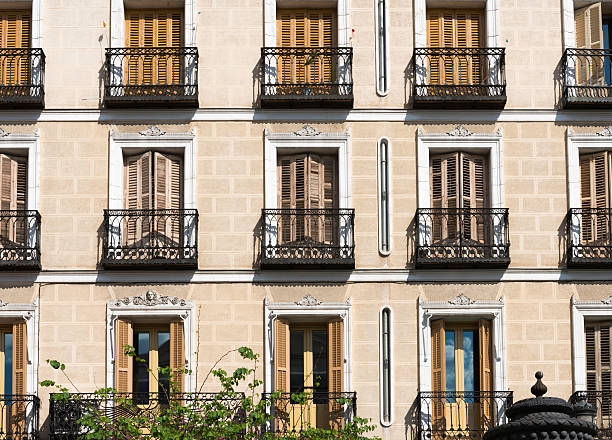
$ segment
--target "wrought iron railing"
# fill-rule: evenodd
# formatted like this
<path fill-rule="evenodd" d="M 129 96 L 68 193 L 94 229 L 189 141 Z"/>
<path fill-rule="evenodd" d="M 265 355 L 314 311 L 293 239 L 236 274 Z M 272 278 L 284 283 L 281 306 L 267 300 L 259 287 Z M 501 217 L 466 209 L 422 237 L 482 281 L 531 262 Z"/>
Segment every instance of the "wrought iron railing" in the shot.
<path fill-rule="evenodd" d="M 88 430 L 80 421 L 86 416 L 96 417 L 106 417 L 109 423 L 121 419 L 133 419 L 135 424 L 143 423 L 141 427 L 144 434 L 151 428 L 147 421 L 158 415 L 168 408 L 171 403 L 178 403 L 191 411 L 199 413 L 203 415 L 218 408 L 228 422 L 238 420 L 245 416 L 241 405 L 244 395 L 238 392 L 235 396 L 222 395 L 217 393 L 173 393 L 168 396 L 164 393 L 117 393 L 104 395 L 96 393 L 73 393 L 66 398 L 61 395 L 51 393 L 49 419 L 50 436 L 52 440 L 74 440 L 87 438 Z M 196 424 L 205 418 L 195 420 Z"/>
<path fill-rule="evenodd" d="M 198 106 L 198 51 L 196 47 L 133 47 L 129 48 L 110 48 L 106 49 L 104 96 L 105 105 L 156 104 L 190 106 Z"/>
<path fill-rule="evenodd" d="M 39 437 L 39 414 L 40 402 L 38 397 L 34 395 L 0 394 L 0 439 L 5 440 L 37 440 Z"/>
<path fill-rule="evenodd" d="M 197 267 L 198 254 L 197 249 L 198 221 L 198 212 L 194 209 L 183 209 L 131 210 L 104 210 L 104 227 L 102 264 L 106 266 L 128 266 L 165 265 L 187 267 Z"/>
<path fill-rule="evenodd" d="M 513 391 L 487 391 L 459 392 L 450 391 L 446 392 L 419 392 L 417 399 L 418 428 L 418 440 L 480 440 L 486 431 L 498 425 L 506 422 L 506 410 L 513 404 Z"/>
<path fill-rule="evenodd" d="M 413 68 L 413 89 L 415 105 L 430 103 L 470 102 L 475 103 L 506 104 L 505 48 L 464 48 L 450 47 L 448 48 L 416 48 L 414 53 Z"/>
<path fill-rule="evenodd" d="M 35 269 L 40 268 L 40 231 L 41 217 L 38 211 L 34 210 L 0 210 L 0 268 L 28 268 Z"/>
<path fill-rule="evenodd" d="M 598 432 L 594 439 L 601 440 L 608 440 L 612 439 L 612 391 L 598 391 L 593 390 L 589 391 L 578 391 L 573 393 L 569 399 L 569 403 L 574 404 L 585 400 L 596 407 L 596 417 L 595 422 L 598 428 Z"/>
<path fill-rule="evenodd" d="M 270 421 L 266 427 L 267 431 L 279 434 L 296 433 L 310 428 L 339 429 L 343 427 L 356 416 L 357 408 L 357 397 L 356 392 L 311 392 L 309 393 L 280 393 L 277 397 L 273 395 L 264 393 L 262 397 L 270 402 Z"/>
<path fill-rule="evenodd" d="M 585 104 L 591 105 L 604 104 L 612 104 L 612 49 L 583 49 L 569 48 L 564 51 L 562 62 L 563 70 L 562 78 L 563 84 L 563 101 L 566 106 Z"/>
<path fill-rule="evenodd" d="M 484 265 L 507 265 L 510 261 L 510 246 L 508 222 L 508 209 L 504 208 L 437 208 L 417 209 L 417 225 L 415 253 L 415 261 L 417 265 Z"/>
<path fill-rule="evenodd" d="M 612 209 L 598 208 L 575 208 L 570 209 L 566 218 L 567 256 L 567 261 L 569 265 L 583 265 L 612 264 Z"/>
<path fill-rule="evenodd" d="M 0 49 L 0 106 L 17 106 L 44 107 L 44 86 L 45 56 L 43 50 L 39 48 L 9 49 Z"/>
<path fill-rule="evenodd" d="M 353 52 L 351 47 L 262 47 L 261 52 L 263 68 L 261 83 L 261 99 L 263 105 L 289 103 L 299 101 L 301 105 L 308 102 L 318 105 L 329 105 L 352 106 L 353 100 L 352 58 Z"/>
<path fill-rule="evenodd" d="M 261 266 L 314 265 L 324 265 L 328 267 L 354 267 L 355 258 L 354 253 L 355 246 L 354 239 L 354 209 L 262 209 L 262 215 L 263 235 L 261 241 Z"/>

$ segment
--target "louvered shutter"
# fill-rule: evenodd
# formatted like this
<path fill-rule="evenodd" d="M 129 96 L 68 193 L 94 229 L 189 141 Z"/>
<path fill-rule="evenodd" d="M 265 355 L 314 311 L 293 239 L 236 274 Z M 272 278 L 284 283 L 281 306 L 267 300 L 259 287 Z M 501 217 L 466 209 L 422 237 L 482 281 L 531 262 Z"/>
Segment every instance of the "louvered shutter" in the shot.
<path fill-rule="evenodd" d="M 152 183 L 153 167 L 152 160 L 153 156 L 151 152 L 146 152 L 139 155 L 131 156 L 127 157 L 125 161 L 125 193 L 124 197 L 126 209 L 133 210 L 148 210 L 153 208 L 153 187 Z M 151 230 L 151 222 L 140 219 L 136 216 L 131 216 L 126 218 L 124 226 L 124 243 L 128 243 L 132 244 L 141 240 L 147 236 Z"/>
<path fill-rule="evenodd" d="M 182 320 L 177 320 L 170 323 L 170 367 L 173 373 L 172 377 L 177 387 L 176 391 L 180 393 L 184 392 L 185 388 L 185 380 L 184 376 L 185 362 L 185 349 L 184 324 Z"/>
<path fill-rule="evenodd" d="M 328 333 L 329 343 L 328 347 L 329 357 L 329 393 L 340 393 L 344 392 L 344 324 L 343 319 L 339 318 L 331 320 L 328 324 Z M 339 429 L 344 426 L 343 405 L 330 399 L 329 407 L 330 413 L 330 425 L 331 429 Z"/>
<path fill-rule="evenodd" d="M 279 156 L 277 164 L 277 173 L 279 181 L 279 193 L 278 206 L 282 209 L 303 209 L 307 208 L 307 175 L 308 155 L 303 154 L 288 156 Z M 280 229 L 279 240 L 284 243 L 303 240 L 306 233 L 305 217 L 300 212 L 296 215 L 284 215 L 280 217 L 279 231 Z"/>
<path fill-rule="evenodd" d="M 479 391 L 484 392 L 488 392 L 493 391 L 492 352 L 492 326 L 490 320 L 482 319 L 478 321 L 479 349 L 479 366 L 480 384 Z M 493 399 L 486 398 L 481 400 L 480 405 L 480 411 L 481 425 L 487 430 L 494 426 L 494 412 Z"/>
<path fill-rule="evenodd" d="M 486 162 L 484 157 L 464 153 L 460 153 L 462 170 L 461 171 L 462 180 L 461 197 L 461 207 L 467 209 L 471 208 L 482 209 L 486 207 L 487 183 L 487 177 Z M 469 214 L 463 219 L 464 233 L 464 238 L 473 240 L 481 243 L 486 242 L 489 228 L 485 221 L 485 216 L 476 212 L 475 216 Z"/>
<path fill-rule="evenodd" d="M 574 11 L 576 47 L 580 49 L 603 49 L 603 32 L 601 2 L 597 2 L 589 6 Z M 598 57 L 582 56 L 576 57 L 576 79 L 578 85 L 604 85 L 604 67 L 603 60 Z"/>
<path fill-rule="evenodd" d="M 601 213 L 597 215 L 590 210 L 603 209 L 608 209 L 612 206 L 611 202 L 612 160 L 612 155 L 607 151 L 602 151 L 595 153 L 580 156 L 581 192 L 581 207 L 583 211 L 581 229 L 582 241 L 606 240 L 609 239 L 611 231 L 607 220 L 608 216 Z"/>
<path fill-rule="evenodd" d="M 431 322 L 431 360 L 432 382 L 432 392 L 441 392 L 446 391 L 446 385 L 445 381 L 446 377 L 445 364 L 445 324 L 443 320 L 435 320 Z M 432 399 L 432 428 L 436 430 L 446 428 L 444 420 L 444 403 L 443 399 Z"/>
<path fill-rule="evenodd" d="M 442 40 L 442 18 L 438 11 L 428 11 L 427 16 L 427 46 L 433 48 L 439 48 L 444 46 Z M 443 79 L 441 76 L 441 67 L 442 57 L 436 56 L 431 56 L 428 60 L 428 84 L 435 85 L 443 84 Z"/>
<path fill-rule="evenodd" d="M 164 153 L 155 152 L 153 157 L 154 169 L 154 178 L 153 203 L 154 209 L 163 210 L 177 210 L 182 208 L 182 157 Z M 182 216 L 171 213 L 167 214 L 169 215 L 157 217 L 155 223 L 158 240 L 160 240 L 159 247 L 178 246 L 182 243 Z"/>
<path fill-rule="evenodd" d="M 11 49 L 23 49 L 30 48 L 31 44 L 31 16 L 29 11 L 11 11 L 0 13 L 0 43 L 2 48 Z M 30 82 L 30 73 L 31 69 L 29 56 L 26 54 L 18 56 L 13 56 L 4 61 L 1 71 L 2 77 L 0 83 L 4 85 L 28 85 Z"/>
<path fill-rule="evenodd" d="M 287 320 L 277 318 L 274 322 L 274 367 L 275 371 L 274 378 L 274 392 L 290 392 L 289 384 L 290 360 L 289 342 L 290 344 L 289 324 Z"/>
<path fill-rule="evenodd" d="M 115 322 L 115 360 L 114 364 L 115 382 L 114 386 L 118 393 L 127 393 L 132 392 L 133 358 L 124 353 L 126 345 L 133 346 L 133 334 L 131 322 L 119 318 Z"/>
<path fill-rule="evenodd" d="M 27 326 L 25 321 L 19 321 L 14 323 L 12 327 L 13 339 L 13 357 L 12 361 L 13 367 L 13 387 L 10 392 L 15 395 L 23 395 L 27 394 L 27 367 L 28 363 L 27 348 Z M 7 427 L 8 431 L 18 437 L 22 434 L 27 432 L 27 421 L 24 416 L 26 408 L 25 402 L 15 401 L 9 408 L 10 414 Z"/>
<path fill-rule="evenodd" d="M 5 210 L 17 210 L 22 211 L 26 209 L 27 205 L 27 160 L 20 157 L 0 154 L 0 170 L 1 174 L 0 185 L 0 209 Z M 26 235 L 27 223 L 26 218 L 16 218 L 14 222 L 4 222 L 0 227 L 0 246 L 3 246 L 2 240 L 8 240 L 10 247 L 16 243 L 26 245 L 27 233 Z"/>
<path fill-rule="evenodd" d="M 606 396 L 612 391 L 611 376 L 610 322 L 587 324 L 585 327 L 586 357 L 587 391 L 594 393 L 601 392 Z M 602 419 L 609 419 L 612 411 L 611 402 L 609 397 L 604 397 L 600 403 L 596 405 L 597 409 L 598 426 L 602 426 Z M 592 401 L 591 403 L 595 404 L 598 402 Z"/>
<path fill-rule="evenodd" d="M 459 207 L 459 153 L 452 153 L 443 155 L 433 156 L 430 160 L 431 205 L 432 209 L 455 209 Z M 446 215 L 434 215 L 432 222 L 432 239 L 438 241 L 456 238 L 458 230 L 457 216 L 452 214 Z"/>

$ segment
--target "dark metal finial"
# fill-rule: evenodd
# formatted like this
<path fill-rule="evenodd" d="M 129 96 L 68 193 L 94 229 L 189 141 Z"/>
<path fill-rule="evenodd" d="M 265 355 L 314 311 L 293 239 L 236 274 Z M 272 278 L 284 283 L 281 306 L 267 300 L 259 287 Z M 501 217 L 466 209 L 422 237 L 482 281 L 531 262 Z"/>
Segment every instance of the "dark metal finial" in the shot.
<path fill-rule="evenodd" d="M 535 376 L 537 380 L 535 384 L 531 387 L 531 393 L 537 397 L 539 397 L 543 395 L 547 392 L 547 388 L 546 385 L 540 380 L 543 378 L 543 374 L 540 370 L 535 373 Z"/>

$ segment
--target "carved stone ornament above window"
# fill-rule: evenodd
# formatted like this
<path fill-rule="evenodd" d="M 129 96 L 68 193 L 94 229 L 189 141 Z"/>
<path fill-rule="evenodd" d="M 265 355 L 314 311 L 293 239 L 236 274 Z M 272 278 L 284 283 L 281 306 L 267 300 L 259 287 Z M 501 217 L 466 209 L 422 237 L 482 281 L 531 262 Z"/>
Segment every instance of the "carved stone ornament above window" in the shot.
<path fill-rule="evenodd" d="M 155 125 L 153 125 L 143 131 L 142 130 L 139 134 L 143 136 L 161 136 L 167 133 Z"/>
<path fill-rule="evenodd" d="M 446 133 L 451 136 L 463 137 L 472 135 L 473 133 L 463 126 L 459 125 L 449 132 Z"/>
<path fill-rule="evenodd" d="M 127 297 L 117 301 L 115 305 L 120 306 L 124 305 L 126 306 L 131 304 L 137 306 L 148 306 L 167 305 L 171 305 L 186 306 L 186 300 L 177 297 L 161 296 L 155 292 L 150 290 L 139 296 Z"/>
<path fill-rule="evenodd" d="M 612 136 L 612 126 L 608 126 L 598 132 L 597 133 L 598 136 Z"/>
<path fill-rule="evenodd" d="M 609 296 L 609 297 L 601 301 L 603 304 L 607 304 L 608 305 L 612 304 L 612 295 Z"/>
<path fill-rule="evenodd" d="M 296 135 L 299 136 L 317 136 L 321 134 L 321 133 L 311 126 L 307 124 L 299 130 L 293 133 Z"/>
<path fill-rule="evenodd" d="M 475 303 L 476 302 L 462 293 L 461 292 L 458 296 L 448 301 L 450 303 L 448 304 L 457 305 L 470 305 Z"/>
<path fill-rule="evenodd" d="M 7 306 L 9 304 L 5 302 L 1 300 L 0 300 L 0 308 L 3 307 Z"/>
<path fill-rule="evenodd" d="M 0 137 L 5 137 L 10 135 L 10 133 L 5 131 L 4 129 L 0 128 Z"/>
<path fill-rule="evenodd" d="M 296 305 L 309 307 L 307 306 L 315 306 L 320 305 L 323 303 L 322 302 L 312 296 L 313 295 L 308 294 L 305 296 L 300 300 L 295 302 Z"/>

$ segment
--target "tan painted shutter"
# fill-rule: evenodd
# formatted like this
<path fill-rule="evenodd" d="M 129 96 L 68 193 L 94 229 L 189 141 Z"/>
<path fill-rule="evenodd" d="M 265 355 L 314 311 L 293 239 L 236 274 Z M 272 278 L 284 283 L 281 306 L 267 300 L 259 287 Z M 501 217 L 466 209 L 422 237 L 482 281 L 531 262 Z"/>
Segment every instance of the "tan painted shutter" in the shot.
<path fill-rule="evenodd" d="M 611 201 L 612 161 L 612 155 L 607 151 L 601 151 L 596 153 L 584 155 L 580 156 L 581 190 L 581 207 L 586 210 L 591 209 L 608 209 L 612 206 Z M 606 239 L 610 234 L 606 215 L 595 216 L 591 216 L 583 214 L 582 221 L 582 239 L 586 241 Z"/>
<path fill-rule="evenodd" d="M 603 32 L 601 2 L 598 2 L 586 7 L 574 11 L 576 47 L 582 49 L 603 49 Z M 590 57 L 578 57 L 576 61 L 576 79 L 578 85 L 603 85 L 604 77 L 604 69 L 603 60 L 596 57 L 594 59 Z"/>
<path fill-rule="evenodd" d="M 488 392 L 493 391 L 492 345 L 492 326 L 490 320 L 482 319 L 478 320 L 479 342 L 479 363 L 480 387 L 479 391 Z M 493 399 L 487 398 L 481 399 L 480 409 L 481 425 L 487 429 L 493 427 L 493 418 L 494 414 L 493 409 Z"/>
<path fill-rule="evenodd" d="M 170 322 L 170 366 L 173 372 L 173 378 L 177 385 L 177 391 L 181 393 L 185 390 L 184 382 L 185 356 L 184 324 L 182 320 L 179 320 Z"/>
<path fill-rule="evenodd" d="M 25 321 L 14 322 L 12 327 L 13 339 L 13 387 L 11 391 L 13 395 L 23 395 L 27 394 L 27 366 L 28 362 L 27 349 L 27 326 Z M 25 406 L 24 402 L 14 402 L 10 409 L 9 423 L 7 428 L 10 433 L 21 434 L 26 432 L 27 428 L 27 421 L 24 417 Z M 6 390 L 7 395 L 10 391 Z"/>
<path fill-rule="evenodd" d="M 334 393 L 340 393 L 344 392 L 344 323 L 341 318 L 331 320 L 328 324 L 329 350 L 329 392 Z M 330 410 L 330 425 L 331 429 L 338 429 L 344 426 L 344 416 L 343 406 L 334 400 L 333 403 L 330 398 L 329 408 Z"/>
<path fill-rule="evenodd" d="M 115 389 L 120 393 L 127 393 L 132 392 L 133 364 L 133 357 L 125 354 L 125 345 L 133 346 L 133 337 L 132 326 L 130 322 L 118 318 L 115 322 L 115 361 L 114 365 L 115 381 Z"/>
<path fill-rule="evenodd" d="M 0 154 L 0 170 L 1 174 L 0 183 L 0 209 L 5 210 L 25 210 L 27 207 L 27 160 L 20 157 Z M 26 233 L 27 225 L 25 220 L 18 220 L 14 222 L 4 222 L 0 227 L 0 235 L 5 239 L 14 243 L 27 244 L 27 235 Z"/>
<path fill-rule="evenodd" d="M 30 48 L 31 44 L 31 16 L 29 11 L 10 11 L 8 12 L 0 13 L 0 44 L 2 48 L 13 49 Z M 30 61 L 28 55 L 12 57 L 4 62 L 2 66 L 2 84 L 7 85 L 27 85 L 30 81 Z"/>
<path fill-rule="evenodd" d="M 430 160 L 431 205 L 433 209 L 445 208 L 454 209 L 459 207 L 459 153 L 451 153 L 442 155 L 432 156 Z M 437 241 L 456 238 L 458 229 L 456 216 L 435 216 L 433 219 L 433 234 L 432 239 Z"/>
<path fill-rule="evenodd" d="M 279 156 L 277 163 L 278 177 L 279 181 L 278 185 L 279 191 L 278 205 L 280 209 L 303 209 L 307 207 L 307 175 L 308 155 L 303 154 L 288 156 Z M 306 232 L 306 228 L 304 216 L 300 215 L 294 216 L 287 215 L 280 218 L 280 238 L 282 243 L 298 240 L 303 240 Z"/>
<path fill-rule="evenodd" d="M 607 393 L 612 390 L 611 375 L 610 323 L 608 322 L 585 325 L 587 391 L 593 392 L 600 391 Z M 609 399 L 603 399 L 597 407 L 597 419 L 601 427 L 602 417 L 609 417 L 611 410 L 611 403 Z"/>
<path fill-rule="evenodd" d="M 153 192 L 154 200 L 154 209 L 164 210 L 165 209 L 177 210 L 182 208 L 182 157 L 164 153 L 155 152 L 153 161 L 154 165 L 154 188 Z M 162 242 L 160 246 L 168 245 L 167 240 L 171 241 L 173 245 L 182 243 L 183 236 L 182 232 L 182 216 L 171 215 L 166 217 L 160 218 L 155 223 L 156 230 L 158 237 Z"/>
<path fill-rule="evenodd" d="M 289 392 L 290 378 L 290 347 L 289 345 L 290 341 L 289 324 L 287 320 L 277 318 L 274 322 L 274 367 L 275 371 L 274 378 L 274 392 Z"/>
<path fill-rule="evenodd" d="M 486 159 L 482 156 L 460 153 L 462 170 L 461 169 L 462 182 L 460 206 L 463 208 L 473 208 L 482 209 L 486 207 L 487 185 L 488 184 L 487 175 Z M 482 242 L 486 242 L 484 216 L 476 215 L 464 219 L 464 234 L 465 238 Z"/>
<path fill-rule="evenodd" d="M 442 17 L 438 10 L 427 11 L 427 46 L 433 48 L 443 47 L 442 36 Z M 443 78 L 441 78 L 441 67 L 442 57 L 431 57 L 428 60 L 428 84 L 437 85 L 443 83 Z"/>
<path fill-rule="evenodd" d="M 441 392 L 446 391 L 446 385 L 445 381 L 446 377 L 445 364 L 445 324 L 443 320 L 435 320 L 431 322 L 431 360 L 432 382 L 432 392 Z M 445 428 L 444 423 L 444 403 L 442 399 L 433 399 L 432 406 L 432 427 L 435 429 Z"/>
<path fill-rule="evenodd" d="M 125 194 L 124 198 L 127 210 L 147 210 L 153 208 L 153 188 L 152 175 L 153 177 L 152 160 L 153 156 L 151 152 L 146 152 L 139 155 L 126 157 L 125 174 Z M 150 233 L 150 222 L 140 220 L 136 217 L 128 217 L 125 224 L 124 243 L 134 243 Z"/>

